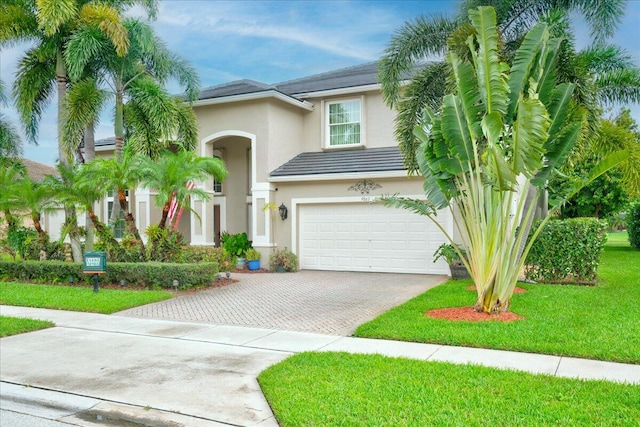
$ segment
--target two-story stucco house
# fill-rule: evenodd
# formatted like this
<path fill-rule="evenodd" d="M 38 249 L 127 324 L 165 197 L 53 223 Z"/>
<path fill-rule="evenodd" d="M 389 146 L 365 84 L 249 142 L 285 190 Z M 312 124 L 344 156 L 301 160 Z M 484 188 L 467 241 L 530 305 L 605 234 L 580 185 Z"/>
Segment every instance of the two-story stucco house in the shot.
<path fill-rule="evenodd" d="M 304 269 L 449 274 L 445 262 L 432 263 L 433 253 L 445 240 L 439 229 L 425 218 L 409 212 L 370 203 L 383 193 L 423 198 L 422 178 L 407 176 L 393 131 L 394 112 L 384 104 L 377 78 L 377 63 L 371 63 L 270 85 L 248 80 L 241 80 L 205 89 L 194 106 L 199 126 L 199 155 L 217 156 L 225 160 L 229 173 L 224 183 L 212 182 L 197 183 L 212 195 L 209 201 L 191 200 L 192 213 L 183 215 L 179 229 L 192 245 L 217 245 L 221 232 L 247 232 L 254 245 L 266 258 L 272 249 L 287 247 L 299 256 L 300 267 Z M 140 230 L 158 221 L 160 213 L 153 205 L 153 191 L 139 190 L 130 198 Z M 448 232 L 454 231 L 450 213 L 443 211 L 438 214 Z M 111 141 L 97 144 L 97 152 L 114 150 Z M 283 220 L 278 210 L 265 209 L 265 205 L 287 208 L 287 216 Z"/>

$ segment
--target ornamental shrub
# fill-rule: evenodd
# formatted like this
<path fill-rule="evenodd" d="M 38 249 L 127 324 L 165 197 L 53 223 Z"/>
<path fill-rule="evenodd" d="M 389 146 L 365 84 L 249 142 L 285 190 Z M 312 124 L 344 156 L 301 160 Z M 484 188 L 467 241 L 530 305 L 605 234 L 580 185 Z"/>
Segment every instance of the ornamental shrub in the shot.
<path fill-rule="evenodd" d="M 607 222 L 593 218 L 573 218 L 565 220 L 552 220 L 547 223 L 532 246 L 526 260 L 525 273 L 526 278 L 540 282 L 553 283 L 568 283 L 595 284 L 600 255 L 603 249 L 606 238 Z M 537 228 L 538 220 L 531 229 Z"/>
<path fill-rule="evenodd" d="M 217 263 L 180 264 L 150 262 L 146 263 L 125 263 L 107 262 L 107 273 L 100 275 L 99 284 L 111 283 L 118 284 L 124 278 L 128 283 L 142 285 L 152 288 L 172 288 L 174 279 L 177 280 L 181 289 L 211 285 L 214 281 L 219 270 Z M 76 283 L 92 284 L 92 275 L 82 274 L 82 264 L 53 261 L 0 261 L 0 279 L 27 280 L 44 283 L 59 283 L 66 282 L 72 277 Z"/>
<path fill-rule="evenodd" d="M 627 222 L 627 226 L 629 241 L 632 247 L 640 250 L 640 201 L 636 201 L 636 202 L 632 204 L 630 208 L 626 218 Z"/>

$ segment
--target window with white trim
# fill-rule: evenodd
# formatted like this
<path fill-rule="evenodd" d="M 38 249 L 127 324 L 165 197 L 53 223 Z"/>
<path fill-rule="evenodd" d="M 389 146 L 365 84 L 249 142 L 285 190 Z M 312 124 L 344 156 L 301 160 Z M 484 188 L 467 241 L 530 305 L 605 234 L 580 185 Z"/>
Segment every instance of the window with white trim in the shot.
<path fill-rule="evenodd" d="M 360 145 L 364 143 L 362 132 L 362 103 L 360 98 L 326 103 L 326 120 L 325 135 L 327 147 L 338 147 Z"/>

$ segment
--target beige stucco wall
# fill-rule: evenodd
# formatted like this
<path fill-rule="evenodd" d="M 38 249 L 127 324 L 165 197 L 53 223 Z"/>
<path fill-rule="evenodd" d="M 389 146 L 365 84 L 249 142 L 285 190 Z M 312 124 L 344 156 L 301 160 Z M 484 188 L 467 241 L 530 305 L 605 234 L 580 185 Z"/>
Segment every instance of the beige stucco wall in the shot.
<path fill-rule="evenodd" d="M 320 151 L 325 149 L 324 141 L 325 135 L 324 123 L 325 117 L 325 103 L 333 101 L 356 99 L 362 99 L 363 111 L 364 143 L 366 148 L 381 147 L 388 147 L 396 144 L 393 132 L 393 122 L 395 113 L 384 104 L 381 93 L 377 91 L 368 91 L 366 92 L 356 92 L 351 94 L 319 98 L 311 98 L 305 99 L 314 105 L 315 109 L 304 117 L 303 138 L 303 146 L 301 151 Z"/>

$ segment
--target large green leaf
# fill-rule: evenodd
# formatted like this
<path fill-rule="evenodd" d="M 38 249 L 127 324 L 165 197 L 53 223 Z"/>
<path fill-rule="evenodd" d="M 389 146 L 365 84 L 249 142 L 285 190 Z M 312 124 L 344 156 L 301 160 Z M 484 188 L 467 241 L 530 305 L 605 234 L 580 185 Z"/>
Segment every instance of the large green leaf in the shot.
<path fill-rule="evenodd" d="M 513 126 L 513 131 L 511 141 L 511 155 L 512 169 L 516 175 L 523 174 L 528 178 L 532 176 L 542 165 L 542 157 L 544 153 L 543 146 L 544 142 L 548 139 L 549 119 L 548 114 L 543 104 L 538 100 L 534 98 L 529 98 L 523 99 L 518 99 L 517 118 Z"/>
<path fill-rule="evenodd" d="M 508 101 L 507 94 L 508 87 L 502 77 L 498 49 L 498 36 L 496 24 L 496 15 L 495 10 L 491 7 L 480 7 L 477 9 L 470 9 L 469 16 L 473 25 L 476 30 L 476 37 L 479 47 L 477 52 L 474 56 L 479 89 L 484 103 L 485 103 L 487 113 L 498 112 L 502 114 L 506 114 Z M 471 49 L 473 54 L 476 49 Z"/>
<path fill-rule="evenodd" d="M 564 83 L 557 86 L 552 90 L 550 99 L 547 105 L 547 109 L 550 116 L 550 120 L 549 135 L 556 135 L 564 123 L 568 112 L 569 106 L 575 85 L 568 83 Z"/>
<path fill-rule="evenodd" d="M 509 76 L 509 103 L 508 116 L 512 116 L 517 105 L 518 98 L 528 82 L 532 68 L 533 68 L 542 43 L 548 39 L 548 31 L 546 25 L 542 24 L 537 24 L 533 29 L 528 32 L 516 54 Z"/>
<path fill-rule="evenodd" d="M 447 57 L 451 67 L 452 73 L 458 89 L 458 95 L 460 98 L 468 126 L 470 136 L 473 141 L 477 140 L 481 133 L 481 117 L 483 110 L 480 100 L 480 93 L 478 89 L 478 84 L 473 67 L 469 62 L 463 61 L 452 51 Z M 470 153 L 466 153 L 468 158 L 472 157 Z"/>
<path fill-rule="evenodd" d="M 501 137 L 504 126 L 501 115 L 495 112 L 485 116 L 482 121 L 482 126 L 483 132 L 487 140 L 487 152 L 486 171 L 488 176 L 495 188 L 501 191 L 508 191 L 514 188 L 516 181 L 516 175 L 507 161 L 504 149 L 501 144 Z"/>
<path fill-rule="evenodd" d="M 550 139 L 545 145 L 545 151 L 544 166 L 531 180 L 532 184 L 538 187 L 543 187 L 549 179 L 554 171 L 570 152 L 576 141 L 580 131 L 581 125 L 578 121 L 570 124 L 558 135 L 554 138 Z"/>
<path fill-rule="evenodd" d="M 546 44 L 541 53 L 541 57 L 539 63 L 539 68 L 536 73 L 540 76 L 537 80 L 538 94 L 539 98 L 546 106 L 551 95 L 556 82 L 557 59 L 561 41 L 560 39 L 550 39 Z"/>
<path fill-rule="evenodd" d="M 460 98 L 450 94 L 443 97 L 442 116 L 442 133 L 447 143 L 450 154 L 458 159 L 463 163 L 467 163 L 473 156 L 473 145 L 466 117 Z"/>

